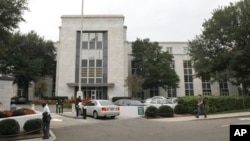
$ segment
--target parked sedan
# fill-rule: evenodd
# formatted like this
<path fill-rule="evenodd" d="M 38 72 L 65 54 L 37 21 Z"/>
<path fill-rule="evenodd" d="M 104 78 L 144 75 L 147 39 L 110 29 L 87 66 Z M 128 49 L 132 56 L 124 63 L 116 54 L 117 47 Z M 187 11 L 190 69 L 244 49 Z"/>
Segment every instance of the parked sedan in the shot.
<path fill-rule="evenodd" d="M 146 105 L 150 106 L 154 106 L 158 108 L 163 105 L 165 105 L 169 106 L 174 109 L 177 104 L 177 101 L 173 99 L 156 99 L 152 100 L 149 104 Z"/>
<path fill-rule="evenodd" d="M 144 103 L 146 104 L 150 104 L 151 101 L 156 100 L 165 100 L 166 98 L 162 96 L 155 96 L 151 98 L 147 98 Z"/>
<path fill-rule="evenodd" d="M 137 100 L 127 99 L 120 99 L 116 101 L 115 100 L 114 104 L 120 106 L 144 106 L 144 104 Z"/>
<path fill-rule="evenodd" d="M 92 116 L 96 119 L 100 117 L 109 117 L 114 118 L 119 115 L 120 115 L 120 110 L 119 106 L 115 105 L 109 100 L 91 100 L 85 104 L 84 107 L 85 109 L 86 107 L 86 111 L 87 115 Z"/>
<path fill-rule="evenodd" d="M 16 104 L 23 103 L 23 104 L 27 102 L 27 98 L 24 96 L 15 96 L 11 98 L 11 104 Z"/>

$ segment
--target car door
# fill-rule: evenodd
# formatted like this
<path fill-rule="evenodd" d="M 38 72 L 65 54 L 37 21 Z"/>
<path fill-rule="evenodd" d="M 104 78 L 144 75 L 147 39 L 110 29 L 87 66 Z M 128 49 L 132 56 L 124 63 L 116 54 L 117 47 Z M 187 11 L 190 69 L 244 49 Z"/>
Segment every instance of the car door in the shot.
<path fill-rule="evenodd" d="M 95 104 L 94 101 L 90 101 L 86 103 L 85 106 L 87 115 L 91 115 L 92 117 Z"/>

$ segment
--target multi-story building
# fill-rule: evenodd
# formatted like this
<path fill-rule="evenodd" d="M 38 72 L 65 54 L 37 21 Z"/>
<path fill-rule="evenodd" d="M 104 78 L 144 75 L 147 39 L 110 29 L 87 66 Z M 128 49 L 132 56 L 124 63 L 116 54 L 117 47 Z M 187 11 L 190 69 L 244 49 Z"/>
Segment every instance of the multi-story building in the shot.
<path fill-rule="evenodd" d="M 59 38 L 59 42 L 57 50 L 57 63 L 56 86 L 56 92 L 55 96 L 66 96 L 70 97 L 75 96 L 79 88 L 79 81 L 81 81 L 81 89 L 83 93 L 83 97 L 87 97 L 99 99 L 110 99 L 117 96 L 132 96 L 125 84 L 125 80 L 129 74 L 131 74 L 133 70 L 131 52 L 132 52 L 131 43 L 126 40 L 126 27 L 124 24 L 124 16 L 120 15 L 85 15 L 84 17 L 71 15 L 73 16 L 62 16 Z M 179 84 L 179 88 L 169 88 L 165 90 L 160 88 L 145 90 L 143 98 L 151 97 L 157 95 L 161 95 L 167 97 L 177 97 L 201 94 L 206 95 L 238 95 L 238 87 L 234 86 L 227 82 L 216 82 L 212 83 L 205 77 L 201 79 L 193 77 L 195 73 L 192 67 L 191 57 L 188 54 L 188 42 L 158 42 L 163 51 L 167 51 L 173 55 L 174 59 L 171 66 L 179 76 L 180 80 Z M 140 98 L 143 96 L 135 96 L 134 97 Z"/>

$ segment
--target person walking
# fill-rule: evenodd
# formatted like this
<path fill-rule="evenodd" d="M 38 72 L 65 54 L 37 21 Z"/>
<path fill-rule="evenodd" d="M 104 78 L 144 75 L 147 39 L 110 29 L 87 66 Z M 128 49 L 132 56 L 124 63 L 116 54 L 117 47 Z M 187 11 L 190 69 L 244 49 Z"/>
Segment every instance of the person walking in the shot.
<path fill-rule="evenodd" d="M 81 96 L 78 96 L 78 97 L 75 102 L 76 116 L 77 119 L 79 115 L 79 113 L 80 108 L 79 103 L 83 102 L 82 101 Z"/>
<path fill-rule="evenodd" d="M 198 96 L 197 109 L 197 113 L 196 118 L 199 118 L 199 116 L 201 113 L 201 111 L 204 115 L 204 118 L 207 118 L 207 113 L 206 112 L 204 100 L 202 96 L 201 95 L 200 93 Z"/>
<path fill-rule="evenodd" d="M 43 139 L 49 139 L 49 138 L 50 132 L 49 134 L 50 127 L 51 115 L 50 115 L 51 113 L 49 108 L 47 104 L 45 103 L 42 104 L 43 109 L 42 118 L 42 125 L 43 135 Z"/>

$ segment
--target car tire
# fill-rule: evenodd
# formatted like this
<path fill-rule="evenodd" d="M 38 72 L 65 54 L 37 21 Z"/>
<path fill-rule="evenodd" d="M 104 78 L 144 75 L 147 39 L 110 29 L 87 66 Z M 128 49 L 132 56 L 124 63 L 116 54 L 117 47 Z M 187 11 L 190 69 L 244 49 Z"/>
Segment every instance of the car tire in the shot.
<path fill-rule="evenodd" d="M 111 116 L 112 119 L 115 119 L 116 116 Z"/>
<path fill-rule="evenodd" d="M 94 119 L 98 119 L 98 115 L 97 111 L 94 111 L 93 113 L 93 117 Z"/>

